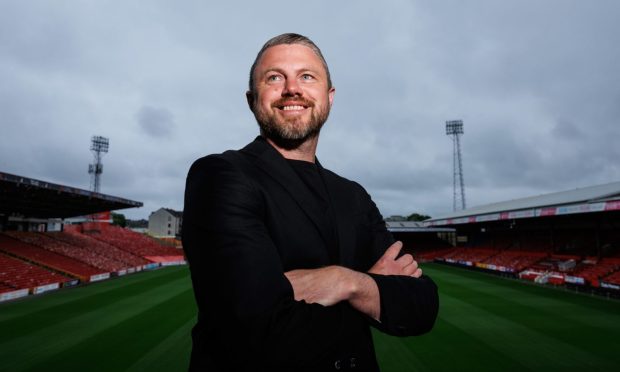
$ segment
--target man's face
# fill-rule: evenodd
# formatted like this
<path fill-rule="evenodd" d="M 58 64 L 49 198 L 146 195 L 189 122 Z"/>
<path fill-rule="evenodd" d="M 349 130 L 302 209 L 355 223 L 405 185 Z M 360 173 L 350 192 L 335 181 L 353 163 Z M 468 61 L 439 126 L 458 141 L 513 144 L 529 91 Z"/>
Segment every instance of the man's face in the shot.
<path fill-rule="evenodd" d="M 328 88 L 327 74 L 319 57 L 308 47 L 298 44 L 286 44 L 274 46 L 266 50 L 260 59 L 254 71 L 255 95 L 247 94 L 251 107 L 264 135 L 283 147 L 295 148 L 310 138 L 316 136 L 327 119 L 333 100 L 335 88 Z"/>

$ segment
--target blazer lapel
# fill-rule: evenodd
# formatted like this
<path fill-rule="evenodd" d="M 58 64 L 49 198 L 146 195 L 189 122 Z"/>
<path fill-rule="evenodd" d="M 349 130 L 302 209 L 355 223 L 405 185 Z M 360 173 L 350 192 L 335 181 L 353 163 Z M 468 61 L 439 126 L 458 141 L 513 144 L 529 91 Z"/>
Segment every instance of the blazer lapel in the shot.
<path fill-rule="evenodd" d="M 327 246 L 328 242 L 328 231 L 325 231 L 325 224 L 320 222 L 324 219 L 323 214 L 319 208 L 313 200 L 313 197 L 306 185 L 302 182 L 283 156 L 260 136 L 257 139 L 245 147 L 242 151 L 249 153 L 256 157 L 256 165 L 265 173 L 280 184 L 290 195 L 313 223 Z"/>

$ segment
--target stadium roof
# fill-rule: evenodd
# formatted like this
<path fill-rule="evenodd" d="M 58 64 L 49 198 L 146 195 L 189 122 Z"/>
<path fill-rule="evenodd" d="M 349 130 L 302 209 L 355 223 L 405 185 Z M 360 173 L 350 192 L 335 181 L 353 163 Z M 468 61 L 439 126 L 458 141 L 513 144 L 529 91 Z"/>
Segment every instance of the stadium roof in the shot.
<path fill-rule="evenodd" d="M 114 210 L 136 207 L 141 207 L 143 203 L 112 196 L 79 189 L 6 173 L 0 172 L 0 215 L 11 216 L 15 215 L 30 218 L 63 218 L 79 216 Z"/>
<path fill-rule="evenodd" d="M 447 228 L 429 227 L 425 226 L 423 222 L 413 221 L 386 221 L 387 229 L 391 232 L 453 232 L 456 230 L 453 228 Z"/>
<path fill-rule="evenodd" d="M 425 226 L 449 225 L 490 221 L 497 220 L 523 218 L 540 217 L 571 214 L 620 210 L 620 182 L 588 187 L 536 196 L 517 199 L 474 207 L 425 221 Z"/>

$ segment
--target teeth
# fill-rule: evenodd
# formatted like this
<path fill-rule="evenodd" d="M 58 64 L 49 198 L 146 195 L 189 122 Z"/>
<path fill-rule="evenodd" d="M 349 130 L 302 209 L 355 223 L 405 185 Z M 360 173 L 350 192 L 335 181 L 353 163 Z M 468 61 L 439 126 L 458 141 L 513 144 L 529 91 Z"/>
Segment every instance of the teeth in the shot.
<path fill-rule="evenodd" d="M 288 110 L 301 110 L 305 107 L 298 105 L 294 105 L 296 106 L 285 106 L 284 105 L 283 110 L 287 111 Z"/>

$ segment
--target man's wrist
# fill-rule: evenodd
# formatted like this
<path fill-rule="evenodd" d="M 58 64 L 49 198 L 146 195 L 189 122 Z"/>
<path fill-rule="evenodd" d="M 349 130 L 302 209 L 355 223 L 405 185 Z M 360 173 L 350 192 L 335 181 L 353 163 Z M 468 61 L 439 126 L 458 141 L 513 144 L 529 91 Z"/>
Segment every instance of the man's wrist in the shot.
<path fill-rule="evenodd" d="M 343 300 L 348 301 L 356 297 L 361 289 L 362 283 L 360 282 L 362 279 L 360 276 L 361 273 L 345 267 L 340 266 L 336 266 L 340 272 L 340 277 L 339 284 L 341 292 L 341 297 Z"/>
<path fill-rule="evenodd" d="M 377 284 L 371 276 L 365 273 L 351 270 L 352 274 L 351 292 L 348 301 L 354 308 L 377 320 L 379 319 L 380 313 L 379 293 Z"/>
<path fill-rule="evenodd" d="M 351 293 L 350 294 L 349 299 L 354 299 L 358 298 L 364 294 L 366 285 L 368 284 L 368 279 L 372 280 L 367 274 L 360 272 L 350 270 L 351 273 L 350 278 L 351 283 L 350 288 Z"/>

